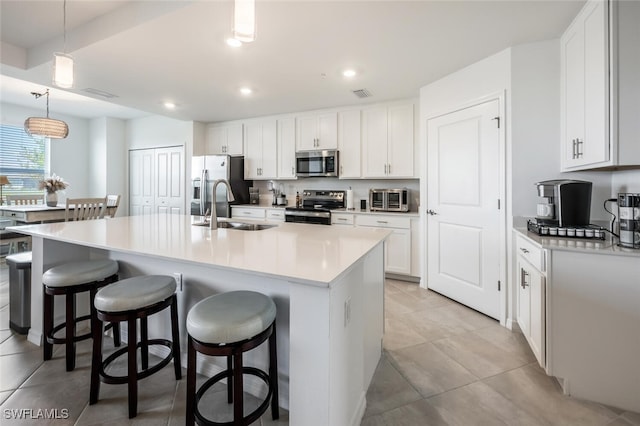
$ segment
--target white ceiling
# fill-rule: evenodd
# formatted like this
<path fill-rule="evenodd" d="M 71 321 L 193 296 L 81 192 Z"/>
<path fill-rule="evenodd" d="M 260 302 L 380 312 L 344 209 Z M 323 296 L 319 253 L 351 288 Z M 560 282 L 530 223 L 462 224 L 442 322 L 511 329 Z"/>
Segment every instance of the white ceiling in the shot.
<path fill-rule="evenodd" d="M 232 1 L 145 0 L 139 1 L 67 0 L 67 50 L 74 56 L 76 81 L 74 89 L 51 91 L 51 114 L 64 113 L 90 118 L 104 115 L 127 118 L 153 113 L 186 120 L 210 122 L 345 105 L 352 105 L 419 96 L 419 88 L 465 66 L 511 46 L 559 37 L 583 5 L 585 0 L 417 1 L 283 1 L 257 0 L 257 40 L 236 50 L 223 43 L 232 28 Z M 2 102 L 39 107 L 29 92 L 51 86 L 51 61 L 53 52 L 63 50 L 63 0 L 0 0 L 1 29 L 0 98 Z M 86 93 L 87 87 L 117 95 L 105 104 L 102 97 Z M 374 96 L 364 99 L 357 98 L 351 91 L 367 88 Z M 359 71 L 353 79 L 342 78 L 341 71 L 349 67 Z M 238 94 L 241 86 L 250 86 L 255 92 L 247 98 Z M 162 104 L 165 100 L 178 104 L 175 111 L 166 111 Z M 99 100 L 77 98 L 74 93 Z"/>

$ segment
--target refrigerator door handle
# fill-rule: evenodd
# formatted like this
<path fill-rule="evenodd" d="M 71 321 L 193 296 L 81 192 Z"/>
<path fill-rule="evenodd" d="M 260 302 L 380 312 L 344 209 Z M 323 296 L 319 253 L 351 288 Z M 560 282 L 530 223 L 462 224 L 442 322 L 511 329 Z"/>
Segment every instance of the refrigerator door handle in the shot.
<path fill-rule="evenodd" d="M 207 196 L 207 188 L 208 174 L 206 169 L 203 169 L 201 179 L 201 183 L 200 206 L 200 216 L 204 216 L 205 212 Z"/>

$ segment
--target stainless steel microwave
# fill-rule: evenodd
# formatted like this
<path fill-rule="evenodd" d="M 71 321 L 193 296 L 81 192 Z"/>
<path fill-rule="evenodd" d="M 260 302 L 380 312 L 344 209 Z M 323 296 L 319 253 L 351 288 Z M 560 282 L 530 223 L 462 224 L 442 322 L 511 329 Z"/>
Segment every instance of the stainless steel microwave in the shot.
<path fill-rule="evenodd" d="M 406 187 L 401 189 L 370 189 L 369 193 L 370 203 L 370 210 L 375 211 L 407 212 L 409 209 L 409 191 Z"/>
<path fill-rule="evenodd" d="M 296 153 L 296 175 L 299 177 L 338 177 L 339 164 L 339 154 L 337 150 L 324 150 L 322 151 L 302 151 Z"/>

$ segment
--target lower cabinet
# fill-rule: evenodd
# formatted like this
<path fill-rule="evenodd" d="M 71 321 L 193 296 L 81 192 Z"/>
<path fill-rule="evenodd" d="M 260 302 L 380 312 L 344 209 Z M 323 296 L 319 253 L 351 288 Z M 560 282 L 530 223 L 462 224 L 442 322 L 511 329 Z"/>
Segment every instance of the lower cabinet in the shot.
<path fill-rule="evenodd" d="M 385 272 L 406 275 L 411 275 L 411 223 L 410 218 L 376 214 L 376 215 L 356 215 L 355 226 L 372 227 L 391 229 L 392 233 L 385 243 Z"/>
<path fill-rule="evenodd" d="M 518 304 L 517 321 L 519 326 L 541 367 L 545 368 L 546 364 L 546 278 L 544 270 L 546 254 L 544 250 L 531 241 L 519 235 L 516 237 L 517 265 L 517 300 Z"/>
<path fill-rule="evenodd" d="M 253 219 L 264 220 L 266 217 L 266 212 L 265 208 L 243 207 L 237 207 L 231 206 L 231 214 L 232 218 L 238 218 Z"/>

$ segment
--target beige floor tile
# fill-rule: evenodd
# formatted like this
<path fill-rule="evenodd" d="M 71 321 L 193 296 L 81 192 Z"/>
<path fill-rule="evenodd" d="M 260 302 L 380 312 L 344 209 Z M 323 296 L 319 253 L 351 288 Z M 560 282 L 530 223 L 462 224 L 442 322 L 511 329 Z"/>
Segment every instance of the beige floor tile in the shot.
<path fill-rule="evenodd" d="M 16 389 L 42 364 L 42 354 L 38 351 L 33 351 L 20 354 L 15 354 L 0 356 L 0 391 Z"/>
<path fill-rule="evenodd" d="M 0 356 L 2 355 L 15 354 L 32 351 L 39 351 L 40 347 L 35 345 L 27 340 L 26 335 L 13 334 L 11 337 L 4 341 L 0 345 Z"/>
<path fill-rule="evenodd" d="M 389 426 L 384 421 L 382 415 L 372 415 L 374 416 L 363 417 L 362 422 L 361 421 L 360 426 Z"/>
<path fill-rule="evenodd" d="M 11 330 L 0 330 L 0 343 L 4 342 L 14 334 Z"/>
<path fill-rule="evenodd" d="M 630 422 L 635 426 L 640 426 L 640 413 L 632 412 L 626 412 L 621 416 L 623 417 Z"/>
<path fill-rule="evenodd" d="M 394 366 L 411 384 L 424 397 L 429 397 L 473 382 L 478 379 L 461 365 L 450 358 L 431 343 L 427 343 L 395 351 L 389 351 L 390 361 Z"/>
<path fill-rule="evenodd" d="M 410 384 L 394 367 L 384 354 L 378 365 L 371 384 L 366 394 L 367 404 L 365 413 L 365 417 L 375 415 L 420 399 L 420 395 Z"/>
<path fill-rule="evenodd" d="M 446 421 L 436 409 L 428 400 L 420 400 L 386 412 L 381 414 L 383 420 L 385 425 L 394 426 L 413 426 L 417 425 L 444 426 L 449 425 Z"/>
<path fill-rule="evenodd" d="M 383 347 L 387 350 L 396 350 L 427 342 L 426 339 L 418 333 L 409 325 L 401 319 L 403 317 L 398 317 L 398 319 L 392 318 L 385 318 L 385 332 L 383 338 Z"/>
<path fill-rule="evenodd" d="M 527 426 L 544 425 L 544 421 L 539 423 L 536 419 L 482 382 L 478 382 L 429 398 L 428 401 L 448 424 L 464 426 L 469 425 L 512 425 Z"/>
<path fill-rule="evenodd" d="M 9 324 L 10 314 L 9 307 L 7 304 L 6 306 L 0 309 L 0 330 L 8 330 L 10 329 Z"/>
<path fill-rule="evenodd" d="M 588 425 L 603 425 L 617 417 L 616 413 L 601 405 L 580 400 L 563 395 L 558 384 L 553 378 L 546 375 L 539 369 L 529 365 L 500 374 L 482 381 L 521 409 L 532 415 L 543 419 L 550 424 L 587 426 Z"/>
<path fill-rule="evenodd" d="M 403 307 L 403 313 L 420 311 L 450 304 L 448 301 L 436 296 L 420 298 L 405 292 L 400 292 L 394 293 L 388 295 L 385 300 L 386 303 L 395 302 Z"/>
<path fill-rule="evenodd" d="M 4 391 L 0 392 L 0 404 L 4 403 L 4 402 L 14 391 L 15 390 L 11 390 L 7 391 Z"/>
<path fill-rule="evenodd" d="M 627 420 L 623 417 L 619 417 L 614 420 L 608 423 L 607 422 L 607 426 L 634 426 L 634 424 Z"/>
<path fill-rule="evenodd" d="M 526 355 L 520 351 L 506 351 L 473 332 L 468 332 L 433 342 L 434 345 L 479 378 L 489 377 L 518 367 L 526 365 L 532 362 L 531 356 Z"/>
<path fill-rule="evenodd" d="M 495 326 L 491 326 L 473 331 L 473 333 L 486 340 L 505 352 L 521 358 L 525 358 L 529 363 L 536 362 L 536 360 L 523 334 L 519 332 L 515 332 L 503 327 L 496 323 Z"/>
<path fill-rule="evenodd" d="M 423 337 L 426 342 L 430 342 L 454 335 L 461 330 L 451 329 L 446 329 L 439 323 L 431 320 L 432 314 L 429 309 L 424 311 L 414 312 L 401 315 L 399 319 L 403 321 L 407 326 L 409 328 Z"/>
<path fill-rule="evenodd" d="M 421 314 L 424 318 L 431 321 L 440 327 L 442 332 L 450 335 L 462 333 L 496 325 L 497 321 L 455 303 L 452 303 L 441 307 L 424 310 Z"/>

